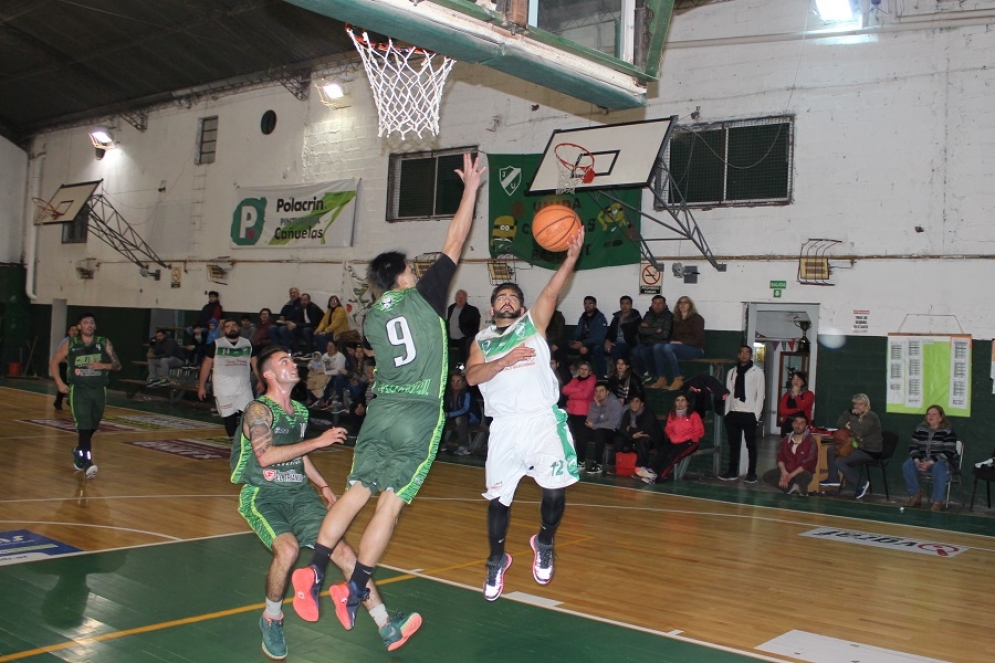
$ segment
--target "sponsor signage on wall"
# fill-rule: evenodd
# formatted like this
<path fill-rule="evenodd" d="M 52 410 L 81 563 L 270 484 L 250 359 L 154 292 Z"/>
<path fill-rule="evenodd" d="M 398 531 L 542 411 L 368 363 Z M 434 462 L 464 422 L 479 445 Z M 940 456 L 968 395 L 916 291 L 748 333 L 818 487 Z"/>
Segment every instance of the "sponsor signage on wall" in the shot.
<path fill-rule="evenodd" d="M 236 190 L 236 198 L 231 221 L 231 248 L 307 248 L 348 247 L 352 245 L 359 180 L 351 179 L 333 182 L 307 185 L 271 187 L 241 187 Z"/>

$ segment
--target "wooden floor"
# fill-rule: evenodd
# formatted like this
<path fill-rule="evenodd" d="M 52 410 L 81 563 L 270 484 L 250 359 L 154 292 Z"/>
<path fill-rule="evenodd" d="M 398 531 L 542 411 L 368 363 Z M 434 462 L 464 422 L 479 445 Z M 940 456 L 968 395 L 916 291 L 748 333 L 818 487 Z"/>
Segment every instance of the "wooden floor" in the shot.
<path fill-rule="evenodd" d="M 538 525 L 538 491 L 530 480 L 523 481 L 513 511 L 507 546 L 515 561 L 507 576 L 504 598 L 490 605 L 479 594 L 487 548 L 482 468 L 469 463 L 437 462 L 413 506 L 405 511 L 377 577 L 387 585 L 386 597 L 424 615 L 425 631 L 394 655 L 381 652 L 372 660 L 607 660 L 699 661 L 756 659 L 778 661 L 993 661 L 995 642 L 991 621 L 995 584 L 995 519 L 988 514 L 900 512 L 897 499 L 864 504 L 838 498 L 800 498 L 703 481 L 648 487 L 630 479 L 585 481 L 569 489 L 567 511 L 557 537 L 555 580 L 544 588 L 532 581 L 529 539 Z M 181 655 L 184 639 L 157 641 L 155 656 L 144 639 L 171 629 L 154 610 L 142 618 L 147 589 L 135 583 L 135 631 L 119 638 L 143 643 L 125 658 L 95 657 L 89 637 L 105 631 L 87 613 L 101 610 L 93 595 L 86 603 L 78 626 L 38 624 L 38 637 L 19 636 L 12 625 L 25 619 L 25 609 L 8 598 L 25 587 L 25 569 L 41 565 L 85 566 L 145 546 L 131 554 L 188 556 L 213 541 L 224 548 L 214 568 L 236 561 L 251 571 L 232 588 L 227 574 L 201 565 L 180 566 L 175 587 L 188 604 L 187 619 L 200 619 L 206 611 L 249 616 L 212 632 L 211 643 L 253 644 L 267 556 L 236 511 L 238 487 L 230 484 L 227 458 L 201 459 L 157 450 L 149 441 L 198 440 L 224 445 L 222 426 L 190 408 L 131 404 L 153 412 L 109 406 L 105 422 L 129 429 L 96 434 L 93 456 L 101 471 L 88 482 L 70 466 L 75 433 L 50 427 L 43 419 L 72 420 L 67 412 L 54 412 L 49 395 L 0 386 L 0 450 L 4 462 L 0 493 L 0 531 L 26 530 L 86 551 L 116 551 L 0 567 L 0 660 L 226 660 L 222 655 Z M 351 461 L 351 448 L 337 448 L 311 456 L 339 492 Z M 371 660 L 369 651 L 340 648 L 337 656 L 306 656 L 305 637 L 289 629 L 290 660 Z M 331 616 L 312 626 L 301 623 L 288 607 L 288 629 L 310 628 L 310 637 L 352 642 Z M 522 650 L 508 624 L 517 619 L 541 632 L 569 634 Z M 858 536 L 811 536 L 836 530 L 883 535 L 882 547 L 857 544 Z M 218 592 L 217 606 L 202 607 L 189 593 Z M 482 651 L 471 637 L 499 638 L 497 649 Z M 232 660 L 265 660 L 255 644 Z M 606 652 L 580 646 L 586 640 L 609 647 Z M 516 607 L 533 611 L 527 616 L 507 612 Z M 166 562 L 150 560 L 149 574 Z M 114 577 L 111 562 L 99 572 Z M 46 611 L 39 609 L 34 620 L 46 621 Z M 365 511 L 352 531 L 366 524 Z"/>

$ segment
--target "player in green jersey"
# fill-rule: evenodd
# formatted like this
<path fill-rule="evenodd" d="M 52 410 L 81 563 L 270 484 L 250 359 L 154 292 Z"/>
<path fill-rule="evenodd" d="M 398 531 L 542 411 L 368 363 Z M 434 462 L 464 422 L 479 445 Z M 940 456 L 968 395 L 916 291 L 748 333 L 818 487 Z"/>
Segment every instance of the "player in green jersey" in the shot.
<path fill-rule="evenodd" d="M 231 460 L 231 482 L 244 484 L 240 496 L 239 511 L 273 555 L 266 582 L 265 610 L 259 621 L 263 652 L 278 661 L 288 654 L 283 632 L 282 604 L 290 570 L 298 557 L 300 547 L 313 545 L 327 508 L 322 500 L 330 506 L 336 502 L 336 496 L 308 456 L 310 452 L 345 440 L 346 429 L 334 426 L 310 441 L 304 439 L 309 417 L 307 409 L 302 404 L 291 399 L 291 393 L 299 378 L 297 366 L 285 348 L 274 346 L 263 351 L 258 358 L 257 367 L 266 385 L 266 394 L 246 405 L 240 430 L 234 437 Z M 388 613 L 375 587 L 371 586 L 365 605 L 377 625 L 389 652 L 403 645 L 421 626 L 421 617 L 416 613 Z M 328 554 L 347 578 L 353 571 L 357 555 L 343 539 Z M 297 610 L 303 619 L 314 622 L 319 618 L 316 597 L 295 594 L 295 608 L 302 602 L 315 610 Z M 308 482 L 312 482 L 320 489 L 320 499 Z"/>
<path fill-rule="evenodd" d="M 358 607 L 368 593 L 367 585 L 389 541 L 404 505 L 410 503 L 422 484 L 435 457 L 445 421 L 442 405 L 448 366 L 448 333 L 446 315 L 449 288 L 472 224 L 476 197 L 483 175 L 482 157 L 465 154 L 462 168 L 455 171 L 465 183 L 460 205 L 448 228 L 440 257 L 419 281 L 402 252 L 384 252 L 369 263 L 369 279 L 379 297 L 364 320 L 364 332 L 376 355 L 375 394 L 357 441 L 347 490 L 325 517 L 310 567 L 294 571 L 294 590 L 316 596 L 322 584 L 329 551 L 340 540 L 356 516 L 374 494 L 379 493 L 375 511 L 361 538 L 353 577 L 346 583 L 332 586 L 330 592 L 339 620 L 347 630 L 352 628 Z"/>
<path fill-rule="evenodd" d="M 87 479 L 96 477 L 97 468 L 92 459 L 92 438 L 98 427 L 103 415 L 106 401 L 106 387 L 109 371 L 119 371 L 121 366 L 109 339 L 95 335 L 97 327 L 92 313 L 84 313 L 79 316 L 77 325 L 80 332 L 79 337 L 67 337 L 51 357 L 49 367 L 60 393 L 68 394 L 71 409 L 78 434 L 78 443 L 73 453 L 74 468 L 78 471 L 84 471 Z M 67 362 L 66 381 L 62 379 L 58 366 L 62 362 Z"/>

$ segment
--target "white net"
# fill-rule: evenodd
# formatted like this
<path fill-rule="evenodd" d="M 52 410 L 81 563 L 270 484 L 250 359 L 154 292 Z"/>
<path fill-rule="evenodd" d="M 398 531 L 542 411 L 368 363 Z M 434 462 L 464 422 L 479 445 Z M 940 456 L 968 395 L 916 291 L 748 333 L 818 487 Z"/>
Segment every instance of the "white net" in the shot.
<path fill-rule="evenodd" d="M 385 42 L 372 42 L 364 30 L 361 38 L 357 37 L 351 27 L 346 28 L 361 57 L 370 82 L 379 116 L 379 127 L 378 136 L 382 137 L 391 133 L 398 133 L 403 141 L 410 132 L 421 138 L 426 133 L 438 136 L 440 105 L 446 79 L 456 61 L 448 57 L 418 48 L 397 46 L 390 38 Z"/>
<path fill-rule="evenodd" d="M 557 160 L 558 170 L 558 185 L 556 190 L 558 194 L 573 193 L 581 183 L 590 183 L 593 175 L 594 158 L 589 151 L 581 146 L 570 143 L 559 143 L 554 149 L 554 154 Z"/>

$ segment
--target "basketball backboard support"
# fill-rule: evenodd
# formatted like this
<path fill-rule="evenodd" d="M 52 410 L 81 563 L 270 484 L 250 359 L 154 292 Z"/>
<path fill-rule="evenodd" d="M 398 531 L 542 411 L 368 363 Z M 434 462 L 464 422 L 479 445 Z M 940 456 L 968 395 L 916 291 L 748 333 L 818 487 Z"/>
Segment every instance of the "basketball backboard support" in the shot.
<path fill-rule="evenodd" d="M 555 130 L 549 140 L 529 188 L 531 194 L 556 193 L 559 187 L 561 169 L 569 163 L 574 167 L 593 170 L 593 176 L 576 182 L 576 190 L 645 187 L 651 182 L 656 164 L 672 123 L 671 117 L 646 121 L 573 129 Z M 569 151 L 565 153 L 563 147 L 568 147 Z M 576 147 L 584 148 L 580 153 Z"/>
<path fill-rule="evenodd" d="M 35 219 L 35 225 L 60 224 L 73 222 L 84 206 L 92 197 L 97 187 L 101 184 L 102 180 L 62 185 L 48 202 L 48 206 L 40 206 Z"/>
<path fill-rule="evenodd" d="M 611 110 L 638 108 L 646 105 L 646 85 L 659 77 L 662 50 L 675 0 L 478 0 L 286 0 L 303 8 L 471 64 L 481 64 Z"/>
<path fill-rule="evenodd" d="M 677 190 L 664 156 L 678 116 L 623 124 L 553 131 L 529 188 L 529 195 L 565 194 L 576 195 L 582 191 L 603 206 L 615 203 L 673 232 L 677 237 L 645 239 L 632 226 L 630 238 L 639 245 L 643 255 L 655 269 L 663 271 L 649 246 L 652 241 L 690 241 L 717 271 L 726 272 L 726 264 L 718 263 L 687 205 L 682 202 L 675 206 L 660 195 L 658 183 L 664 178 Z M 636 208 L 611 193 L 613 189 L 643 187 L 650 191 L 660 208 L 667 212 L 669 219 L 658 218 Z M 565 176 L 574 178 L 565 186 Z M 574 160 L 564 159 L 564 155 L 571 156 Z M 602 198 L 611 202 L 602 204 Z"/>

